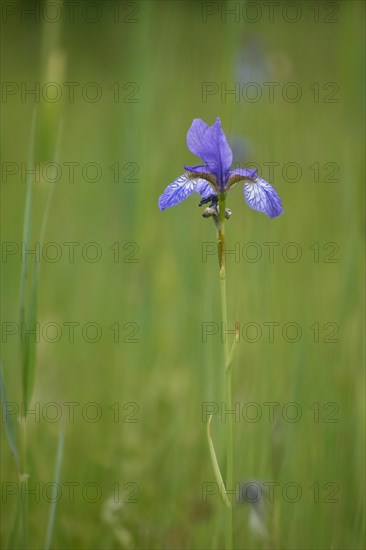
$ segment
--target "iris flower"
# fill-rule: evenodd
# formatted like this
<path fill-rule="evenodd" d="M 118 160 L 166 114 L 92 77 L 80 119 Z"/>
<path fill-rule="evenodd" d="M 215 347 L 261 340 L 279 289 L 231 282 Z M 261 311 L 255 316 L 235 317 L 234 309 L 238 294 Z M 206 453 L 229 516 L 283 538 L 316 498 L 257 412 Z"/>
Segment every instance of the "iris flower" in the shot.
<path fill-rule="evenodd" d="M 257 169 L 240 168 L 231 170 L 233 155 L 222 128 L 220 119 L 216 117 L 216 121 L 211 127 L 200 119 L 194 119 L 192 124 L 187 134 L 187 147 L 195 155 L 201 158 L 204 164 L 196 166 L 185 166 L 186 171 L 169 185 L 160 197 L 158 203 L 161 211 L 178 204 L 184 200 L 194 192 L 198 192 L 202 197 L 200 205 L 211 202 L 210 209 L 206 209 L 206 216 L 213 215 L 210 211 L 217 209 L 218 197 L 225 195 L 239 181 L 244 181 L 244 199 L 252 209 L 265 213 L 271 218 L 278 216 L 283 212 L 280 198 L 274 188 L 266 181 L 257 175 Z"/>

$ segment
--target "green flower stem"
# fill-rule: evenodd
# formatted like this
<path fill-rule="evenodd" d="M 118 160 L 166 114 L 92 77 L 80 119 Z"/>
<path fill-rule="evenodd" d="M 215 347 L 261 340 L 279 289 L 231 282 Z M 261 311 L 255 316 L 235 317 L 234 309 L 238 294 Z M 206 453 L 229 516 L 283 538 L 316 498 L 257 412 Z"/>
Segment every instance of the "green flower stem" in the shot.
<path fill-rule="evenodd" d="M 226 415 L 226 493 L 230 506 L 226 506 L 225 539 L 225 546 L 226 550 L 231 550 L 233 547 L 233 526 L 232 505 L 233 475 L 233 425 L 232 414 Z M 228 326 L 227 303 L 226 280 L 225 243 L 225 206 L 226 198 L 225 194 L 219 194 L 219 213 L 220 221 L 218 229 L 218 251 L 220 271 L 221 304 L 222 316 L 222 324 L 225 334 Z M 227 337 L 225 337 L 224 347 L 225 367 L 225 397 L 226 411 L 232 411 L 232 397 L 231 366 L 232 354 L 229 349 L 229 343 Z"/>

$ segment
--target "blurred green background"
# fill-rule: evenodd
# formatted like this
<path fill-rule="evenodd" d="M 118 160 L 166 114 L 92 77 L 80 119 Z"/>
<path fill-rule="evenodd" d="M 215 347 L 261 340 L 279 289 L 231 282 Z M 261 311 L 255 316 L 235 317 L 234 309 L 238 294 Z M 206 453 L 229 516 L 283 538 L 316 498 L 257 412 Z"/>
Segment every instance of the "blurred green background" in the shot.
<path fill-rule="evenodd" d="M 53 172 L 50 166 L 61 119 L 63 127 L 39 290 L 38 322 L 40 327 L 33 406 L 37 412 L 28 418 L 30 505 L 30 548 L 43 548 L 50 504 L 44 489 L 53 479 L 61 410 L 65 426 L 65 445 L 52 548 L 81 549 L 223 548 L 223 508 L 218 495 L 205 496 L 206 483 L 215 482 L 207 446 L 204 402 L 223 402 L 222 347 L 219 328 L 220 316 L 218 267 L 215 256 L 202 254 L 216 238 L 213 223 L 201 217 L 198 194 L 162 214 L 156 205 L 160 192 L 183 171 L 183 163 L 198 163 L 185 146 L 185 135 L 194 117 L 212 124 L 218 115 L 240 165 L 254 163 L 279 192 L 286 212 L 275 221 L 246 207 L 239 183 L 227 200 L 233 214 L 227 226 L 228 247 L 237 252 L 227 258 L 229 320 L 240 322 L 241 336 L 233 368 L 233 399 L 239 412 L 235 420 L 235 481 L 253 479 L 277 483 L 273 498 L 265 494 L 267 536 L 257 535 L 249 525 L 254 506 L 239 503 L 234 510 L 235 548 L 363 548 L 364 455 L 363 262 L 364 132 L 364 3 L 356 1 L 275 3 L 274 11 L 262 2 L 76 2 L 73 12 L 68 3 L 2 2 L 2 179 L 2 242 L 21 247 L 26 187 L 23 171 L 27 166 L 32 114 L 37 105 L 35 152 L 37 178 L 33 190 L 31 241 L 37 243 Z M 4 323 L 19 323 L 18 299 L 22 256 L 20 252 L 2 256 L 2 317 Z M 19 335 L 9 335 L 3 323 L 2 360 L 9 401 L 17 408 L 22 400 Z M 14 522 L 16 497 L 3 492 L 1 539 L 5 548 Z M 2 484 L 17 483 L 17 473 L 2 426 Z M 219 412 L 213 418 L 213 435 L 221 467 L 225 466 L 224 425 Z M 219 332 L 203 339 L 206 323 Z M 39 98 L 23 91 L 39 86 Z M 76 322 L 74 338 L 70 338 L 69 325 Z M 273 340 L 269 336 L 269 323 L 275 323 Z M 27 13 L 33 5 L 41 17 Z M 273 418 L 268 403 L 277 403 Z M 276 163 L 272 176 L 267 163 Z"/>

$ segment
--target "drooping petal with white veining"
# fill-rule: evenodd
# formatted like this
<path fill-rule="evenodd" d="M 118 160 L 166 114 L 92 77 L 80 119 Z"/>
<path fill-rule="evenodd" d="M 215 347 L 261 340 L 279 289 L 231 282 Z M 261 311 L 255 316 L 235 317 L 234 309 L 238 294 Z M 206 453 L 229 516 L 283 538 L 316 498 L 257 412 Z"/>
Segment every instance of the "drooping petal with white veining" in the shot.
<path fill-rule="evenodd" d="M 185 173 L 169 184 L 163 193 L 159 198 L 158 204 L 161 211 L 162 211 L 169 207 L 175 206 L 184 200 L 196 190 L 204 199 L 215 192 L 207 181 L 200 178 L 196 178 L 192 179 Z"/>
<path fill-rule="evenodd" d="M 266 181 L 264 179 L 257 176 L 250 182 L 244 184 L 244 196 L 247 203 L 252 209 L 265 213 L 271 218 L 279 216 L 283 211 L 281 200 L 275 189 Z"/>
<path fill-rule="evenodd" d="M 203 179 L 196 179 L 195 182 L 195 191 L 197 191 L 202 197 L 203 198 L 207 198 L 212 195 L 216 193 L 212 186 L 211 187 L 210 183 Z"/>
<path fill-rule="evenodd" d="M 160 210 L 162 211 L 169 207 L 175 206 L 184 200 L 193 193 L 195 185 L 193 180 L 189 179 L 184 173 L 166 187 L 165 191 L 163 193 L 159 198 L 158 203 Z"/>

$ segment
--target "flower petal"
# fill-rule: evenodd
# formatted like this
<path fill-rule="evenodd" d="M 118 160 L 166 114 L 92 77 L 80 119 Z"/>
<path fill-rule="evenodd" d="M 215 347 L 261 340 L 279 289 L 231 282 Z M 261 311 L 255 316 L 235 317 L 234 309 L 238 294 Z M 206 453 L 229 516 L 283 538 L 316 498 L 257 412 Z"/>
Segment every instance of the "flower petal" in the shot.
<path fill-rule="evenodd" d="M 184 200 L 193 193 L 195 189 L 195 185 L 194 181 L 188 178 L 186 174 L 182 174 L 184 175 L 179 176 L 175 181 L 168 185 L 163 194 L 159 197 L 158 204 L 161 211 L 165 210 L 166 208 L 174 206 L 178 204 Z"/>
<path fill-rule="evenodd" d="M 222 178 L 226 180 L 232 164 L 233 156 L 232 151 L 228 143 L 225 135 L 221 127 L 221 122 L 218 116 L 214 125 L 209 128 L 206 134 L 206 141 L 211 140 L 213 147 L 215 150 L 211 162 L 216 162 L 218 166 L 217 167 L 217 172 L 221 167 Z M 205 158 L 204 161 L 208 162 Z"/>
<path fill-rule="evenodd" d="M 229 179 L 233 176 L 243 176 L 239 179 L 247 179 L 245 178 L 253 179 L 257 174 L 257 169 L 238 168 L 231 171 L 230 170 Z M 241 181 L 237 178 L 235 178 L 236 181 Z"/>
<path fill-rule="evenodd" d="M 184 165 L 188 175 L 192 179 L 196 179 L 200 178 L 210 183 L 216 194 L 219 190 L 217 183 L 217 179 L 215 175 L 209 170 L 207 165 L 204 165 L 191 167 Z"/>
<path fill-rule="evenodd" d="M 281 200 L 275 189 L 267 182 L 263 179 L 257 176 L 250 182 L 244 184 L 244 196 L 247 203 L 252 209 L 265 213 L 271 218 L 273 218 L 280 215 L 283 211 Z"/>
<path fill-rule="evenodd" d="M 216 192 L 210 184 L 210 183 L 203 179 L 198 179 L 193 181 L 195 181 L 195 191 L 197 191 L 202 197 L 203 198 L 207 198 L 212 195 L 217 193 Z"/>
<path fill-rule="evenodd" d="M 225 135 L 221 127 L 221 122 L 218 117 L 215 123 L 210 127 L 200 119 L 195 118 L 187 134 L 187 145 L 191 152 L 199 157 L 207 164 L 209 171 L 213 173 L 216 177 L 219 186 L 223 191 L 227 179 L 232 162 L 232 152 L 229 146 Z"/>
<path fill-rule="evenodd" d="M 209 172 L 208 167 L 207 165 L 203 165 L 193 166 L 184 165 L 184 167 L 187 171 L 191 172 L 200 173 Z"/>
<path fill-rule="evenodd" d="M 195 155 L 203 159 L 203 157 L 205 150 L 204 136 L 208 128 L 209 128 L 207 123 L 200 119 L 194 119 L 190 128 L 188 131 L 186 140 L 188 149 Z"/>
<path fill-rule="evenodd" d="M 229 189 L 233 187 L 238 181 L 247 180 L 254 180 L 257 174 L 257 169 L 250 169 L 240 168 L 230 171 L 229 174 L 227 182 L 227 189 Z"/>
<path fill-rule="evenodd" d="M 162 211 L 169 207 L 175 206 L 184 200 L 195 191 L 199 193 L 204 199 L 215 193 L 215 191 L 208 181 L 201 178 L 191 178 L 185 173 L 177 178 L 175 181 L 168 185 L 164 192 L 159 198 L 158 204 L 161 211 Z"/>

